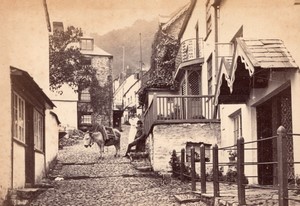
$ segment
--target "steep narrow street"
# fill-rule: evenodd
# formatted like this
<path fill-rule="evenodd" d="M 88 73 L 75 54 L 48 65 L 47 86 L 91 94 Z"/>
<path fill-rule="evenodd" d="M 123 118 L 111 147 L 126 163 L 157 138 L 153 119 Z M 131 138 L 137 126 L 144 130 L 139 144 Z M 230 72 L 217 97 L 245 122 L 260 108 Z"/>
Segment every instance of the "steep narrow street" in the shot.
<path fill-rule="evenodd" d="M 123 128 L 121 143 L 121 158 L 114 158 L 115 147 L 105 147 L 105 160 L 98 160 L 98 147 L 95 145 L 89 148 L 84 147 L 82 141 L 72 146 L 65 147 L 59 151 L 58 157 L 58 161 L 54 169 L 49 176 L 49 183 L 54 186 L 48 189 L 31 202 L 31 205 L 103 205 L 148 205 L 180 205 L 173 196 L 176 194 L 186 192 L 190 190 L 190 185 L 187 183 L 181 183 L 180 181 L 173 179 L 164 180 L 152 171 L 139 171 L 127 158 L 123 157 L 127 144 L 128 127 Z M 189 203 L 185 205 L 203 205 L 200 203 Z"/>

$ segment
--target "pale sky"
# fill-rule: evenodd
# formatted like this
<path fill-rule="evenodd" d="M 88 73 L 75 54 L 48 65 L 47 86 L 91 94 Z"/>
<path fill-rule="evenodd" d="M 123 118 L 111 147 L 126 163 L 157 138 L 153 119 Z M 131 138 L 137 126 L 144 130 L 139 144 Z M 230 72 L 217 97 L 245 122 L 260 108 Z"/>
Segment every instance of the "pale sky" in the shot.
<path fill-rule="evenodd" d="M 168 15 L 172 13 L 188 3 L 190 0 L 47 0 L 48 8 L 50 16 L 50 22 L 59 21 L 63 22 L 65 27 L 71 25 L 82 28 L 85 35 L 89 35 L 91 33 L 97 33 L 100 35 L 104 34 L 114 29 L 124 28 L 125 27 L 130 26 L 138 19 L 152 20 L 159 15 Z"/>

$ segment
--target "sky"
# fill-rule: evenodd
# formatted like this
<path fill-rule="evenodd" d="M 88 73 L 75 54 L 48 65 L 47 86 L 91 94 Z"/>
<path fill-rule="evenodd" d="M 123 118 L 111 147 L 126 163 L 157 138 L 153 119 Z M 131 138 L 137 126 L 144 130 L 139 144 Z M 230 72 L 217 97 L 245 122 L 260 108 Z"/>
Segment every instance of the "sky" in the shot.
<path fill-rule="evenodd" d="M 73 26 L 82 28 L 85 35 L 90 35 L 91 33 L 95 33 L 102 35 L 112 30 L 130 26 L 138 19 L 152 20 L 160 15 L 169 15 L 188 3 L 190 0 L 47 0 L 48 8 L 51 22 L 56 21 L 64 22 L 64 27 L 72 25 Z"/>

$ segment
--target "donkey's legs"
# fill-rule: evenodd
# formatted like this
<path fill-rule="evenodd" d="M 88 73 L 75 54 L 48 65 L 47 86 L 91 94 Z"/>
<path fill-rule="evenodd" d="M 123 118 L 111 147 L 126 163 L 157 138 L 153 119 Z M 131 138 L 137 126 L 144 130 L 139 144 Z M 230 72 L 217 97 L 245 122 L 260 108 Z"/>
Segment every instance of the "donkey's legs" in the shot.
<path fill-rule="evenodd" d="M 104 154 L 104 144 L 98 144 L 99 146 L 100 154 L 99 159 L 104 159 L 103 152 Z"/>
<path fill-rule="evenodd" d="M 114 145 L 115 147 L 116 152 L 114 156 L 116 157 L 120 157 L 120 144 L 116 144 Z"/>

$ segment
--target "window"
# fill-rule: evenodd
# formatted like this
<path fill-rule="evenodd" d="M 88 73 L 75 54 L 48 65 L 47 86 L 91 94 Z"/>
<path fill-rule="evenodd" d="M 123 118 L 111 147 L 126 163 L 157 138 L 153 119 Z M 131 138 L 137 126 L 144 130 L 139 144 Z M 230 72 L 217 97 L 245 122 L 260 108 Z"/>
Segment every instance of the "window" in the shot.
<path fill-rule="evenodd" d="M 211 14 L 210 10 L 211 6 L 210 0 L 207 0 L 206 5 L 206 31 L 207 35 L 211 32 L 212 28 L 212 21 Z"/>
<path fill-rule="evenodd" d="M 209 95 L 213 93 L 212 82 L 212 75 L 213 77 L 212 72 L 212 56 L 211 54 L 207 61 L 207 71 L 208 87 L 208 93 Z"/>
<path fill-rule="evenodd" d="M 34 110 L 33 118 L 34 126 L 34 141 L 35 149 L 39 149 L 37 150 L 43 151 L 44 147 L 43 128 L 44 130 L 43 118 L 42 114 L 41 114 L 36 110 Z"/>
<path fill-rule="evenodd" d="M 92 122 L 92 116 L 90 115 L 82 115 L 81 118 L 81 123 L 84 124 L 91 124 Z"/>
<path fill-rule="evenodd" d="M 20 96 L 15 93 L 13 95 L 13 137 L 18 140 L 24 143 L 25 143 L 25 102 Z"/>
<path fill-rule="evenodd" d="M 238 111 L 234 113 L 231 117 L 233 121 L 233 131 L 234 139 L 234 143 L 236 143 L 238 138 L 241 137 L 242 137 L 242 117 L 241 112 L 239 109 Z"/>
<path fill-rule="evenodd" d="M 88 92 L 84 92 L 80 93 L 80 100 L 83 101 L 90 101 L 91 100 L 90 93 Z"/>
<path fill-rule="evenodd" d="M 93 39 L 81 39 L 80 42 L 80 46 L 81 50 L 93 50 L 93 42 L 94 44 Z"/>

